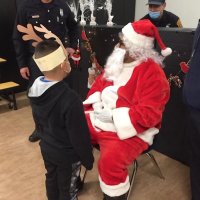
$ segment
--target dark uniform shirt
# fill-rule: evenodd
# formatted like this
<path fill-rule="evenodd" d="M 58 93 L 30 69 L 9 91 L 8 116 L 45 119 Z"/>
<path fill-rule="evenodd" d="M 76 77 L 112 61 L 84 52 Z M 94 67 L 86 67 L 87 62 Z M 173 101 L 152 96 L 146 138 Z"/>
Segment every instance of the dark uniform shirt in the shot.
<path fill-rule="evenodd" d="M 63 0 L 54 0 L 50 3 L 42 3 L 41 0 L 25 0 L 19 7 L 17 12 L 16 21 L 13 34 L 13 39 L 14 45 L 16 52 L 16 56 L 19 68 L 25 67 L 29 67 L 32 72 L 32 76 L 38 77 L 39 73 L 36 72 L 35 75 L 33 75 L 35 71 L 35 66 L 33 70 L 33 66 L 34 64 L 31 58 L 34 52 L 34 48 L 32 46 L 32 41 L 22 41 L 22 35 L 17 29 L 18 24 L 25 26 L 29 23 L 35 26 L 40 26 L 40 24 L 44 25 L 45 27 L 60 38 L 63 43 L 65 47 L 69 47 L 76 48 L 78 39 L 78 25 L 74 18 L 74 16 L 69 7 Z M 36 31 L 37 35 L 44 39 L 44 34 Z"/>
<path fill-rule="evenodd" d="M 157 27 L 177 27 L 182 28 L 182 25 L 179 17 L 172 13 L 168 11 L 164 10 L 163 13 L 162 17 L 159 19 L 153 19 L 148 15 L 150 14 L 145 15 L 142 19 L 148 19 Z"/>

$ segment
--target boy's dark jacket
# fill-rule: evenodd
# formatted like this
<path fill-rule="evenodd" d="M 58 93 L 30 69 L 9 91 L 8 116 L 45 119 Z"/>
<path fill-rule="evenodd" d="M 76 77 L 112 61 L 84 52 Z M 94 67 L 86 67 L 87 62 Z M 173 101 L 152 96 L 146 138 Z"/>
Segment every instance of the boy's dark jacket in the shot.
<path fill-rule="evenodd" d="M 33 115 L 37 128 L 39 132 L 41 150 L 54 155 L 61 156 L 70 162 L 74 162 L 81 161 L 84 166 L 88 169 L 92 168 L 94 159 L 92 152 L 92 145 L 91 145 L 89 132 L 83 109 L 82 103 L 80 99 L 76 93 L 71 90 L 65 82 L 62 81 L 55 84 L 45 91 L 41 96 L 37 97 L 29 97 L 32 105 Z"/>

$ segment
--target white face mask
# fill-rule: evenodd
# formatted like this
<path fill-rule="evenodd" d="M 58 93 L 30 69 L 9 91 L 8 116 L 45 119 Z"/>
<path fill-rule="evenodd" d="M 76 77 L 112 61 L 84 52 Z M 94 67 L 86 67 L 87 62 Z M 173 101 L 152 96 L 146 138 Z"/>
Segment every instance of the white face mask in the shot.
<path fill-rule="evenodd" d="M 118 47 L 116 46 L 111 54 L 108 58 L 105 66 L 105 76 L 103 76 L 107 79 L 106 80 L 112 81 L 117 79 L 117 78 L 121 72 L 123 68 L 124 59 L 126 52 L 126 50 Z"/>

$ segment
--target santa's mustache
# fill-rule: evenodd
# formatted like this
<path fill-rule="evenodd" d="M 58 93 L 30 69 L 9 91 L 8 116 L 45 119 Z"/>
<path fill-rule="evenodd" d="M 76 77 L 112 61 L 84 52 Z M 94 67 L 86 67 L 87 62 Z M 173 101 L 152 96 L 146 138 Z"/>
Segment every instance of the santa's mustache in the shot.
<path fill-rule="evenodd" d="M 112 81 L 116 80 L 118 76 L 121 72 L 123 68 L 124 59 L 126 52 L 126 50 L 118 47 L 116 47 L 108 58 L 105 66 L 105 71 L 104 78 L 107 80 Z"/>

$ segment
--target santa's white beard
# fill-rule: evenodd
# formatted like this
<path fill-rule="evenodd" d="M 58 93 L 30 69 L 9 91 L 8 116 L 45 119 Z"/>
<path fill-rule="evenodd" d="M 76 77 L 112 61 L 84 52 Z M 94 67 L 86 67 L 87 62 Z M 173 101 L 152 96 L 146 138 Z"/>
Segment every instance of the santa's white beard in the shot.
<path fill-rule="evenodd" d="M 126 50 L 124 49 L 118 48 L 118 47 L 114 49 L 112 53 L 108 58 L 105 66 L 105 71 L 104 78 L 109 81 L 113 81 L 117 79 L 123 68 L 124 59 L 126 52 Z"/>

